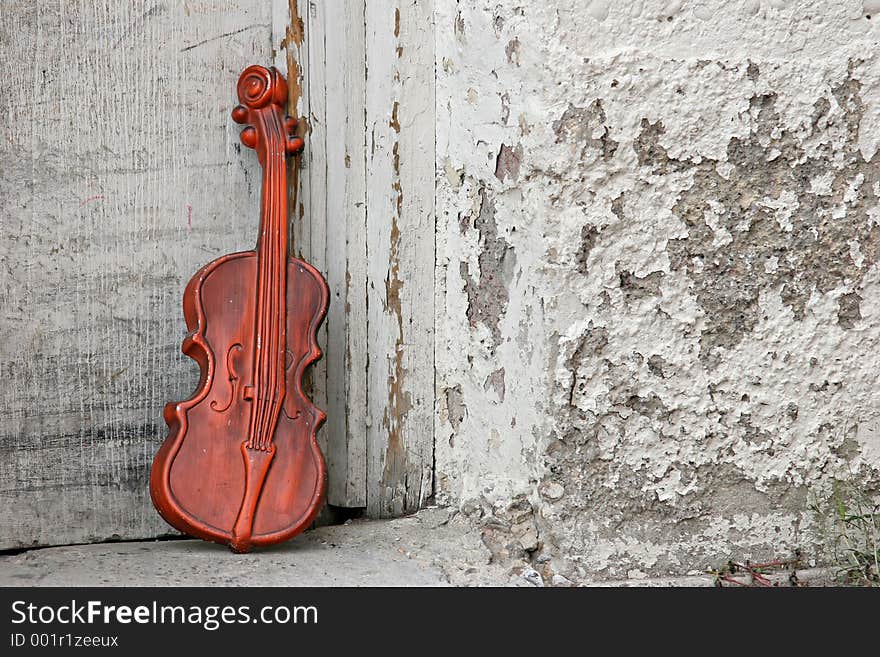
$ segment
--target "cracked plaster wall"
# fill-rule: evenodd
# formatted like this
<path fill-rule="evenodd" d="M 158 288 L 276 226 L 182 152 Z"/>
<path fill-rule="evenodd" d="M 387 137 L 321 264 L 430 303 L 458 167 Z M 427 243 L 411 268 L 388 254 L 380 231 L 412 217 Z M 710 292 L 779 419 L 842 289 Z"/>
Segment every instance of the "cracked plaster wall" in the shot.
<path fill-rule="evenodd" d="M 876 57 L 880 3 L 862 0 L 701 2 L 681 1 L 442 2 L 437 1 L 437 385 L 439 401 L 436 456 L 438 497 L 482 518 L 490 548 L 531 557 L 548 577 L 677 575 L 736 558 L 784 555 L 798 547 L 818 555 L 810 498 L 826 496 L 834 480 L 850 480 L 875 493 L 880 487 L 880 401 L 875 380 L 880 369 L 880 155 L 880 62 Z"/>

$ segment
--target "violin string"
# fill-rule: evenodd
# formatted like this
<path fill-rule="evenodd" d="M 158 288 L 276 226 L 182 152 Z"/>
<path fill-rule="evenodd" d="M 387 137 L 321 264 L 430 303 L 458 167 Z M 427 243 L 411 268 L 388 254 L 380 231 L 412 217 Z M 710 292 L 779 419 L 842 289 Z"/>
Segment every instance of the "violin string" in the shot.
<path fill-rule="evenodd" d="M 265 299 L 262 291 L 263 287 L 266 252 L 265 251 L 266 240 L 265 225 L 261 225 L 260 245 L 258 250 L 259 266 L 257 281 L 257 297 L 259 301 L 256 328 L 256 340 L 259 347 L 257 353 L 257 360 L 255 374 L 255 391 L 253 413 L 255 418 L 253 440 L 253 447 L 257 448 L 259 444 L 259 438 L 262 408 L 263 388 L 262 376 L 263 370 L 263 351 L 265 347 L 262 336 L 263 326 L 263 317 L 265 310 Z M 269 188 L 268 176 L 264 188 L 264 196 Z M 264 204 L 264 213 L 269 200 L 265 197 Z"/>
<path fill-rule="evenodd" d="M 287 126 L 283 120 L 280 124 L 281 134 L 280 143 L 282 147 L 281 155 L 284 177 L 282 204 L 280 212 L 279 241 L 278 257 L 280 257 L 278 295 L 280 311 L 279 316 L 279 330 L 278 343 L 280 352 L 278 356 L 278 372 L 280 381 L 278 387 L 278 398 L 275 413 L 275 423 L 279 419 L 285 403 L 287 382 L 287 317 L 288 240 L 289 222 L 288 190 L 287 143 Z"/>
<path fill-rule="evenodd" d="M 277 217 L 278 211 L 276 195 L 273 193 L 269 219 L 270 231 L 269 266 L 267 278 L 267 289 L 268 305 L 267 326 L 268 330 L 266 404 L 263 430 L 261 436 L 261 442 L 260 449 L 265 451 L 268 447 L 272 426 L 272 407 L 274 398 L 277 342 L 275 333 L 278 313 L 276 298 L 275 279 L 277 271 Z M 278 168 L 277 136 L 272 141 L 271 163 L 273 179 L 277 178 Z M 277 184 L 273 184 L 272 190 L 277 189 Z M 274 131 L 276 122 L 271 122 Z"/>
<path fill-rule="evenodd" d="M 262 430 L 264 414 L 265 392 L 264 388 L 265 358 L 266 344 L 265 340 L 266 294 L 266 272 L 268 268 L 267 255 L 268 221 L 271 216 L 271 208 L 272 198 L 271 191 L 273 184 L 271 161 L 267 156 L 264 186 L 262 192 L 264 212 L 261 223 L 261 232 L 258 250 L 259 269 L 257 280 L 257 290 L 258 306 L 256 335 L 259 346 L 257 350 L 258 359 L 255 374 L 255 391 L 254 406 L 252 413 L 255 418 L 253 435 L 251 447 L 259 448 L 262 441 Z M 265 123 L 260 117 L 261 131 L 265 139 Z"/>
<path fill-rule="evenodd" d="M 275 309 L 272 319 L 273 323 L 274 356 L 272 372 L 273 381 L 271 414 L 266 446 L 267 450 L 271 446 L 284 395 L 284 387 L 286 344 L 284 327 L 286 322 L 285 299 L 287 269 L 286 256 L 286 233 L 287 225 L 286 208 L 287 180 L 286 173 L 287 162 L 286 155 L 286 127 L 280 117 L 274 124 L 277 137 L 276 142 L 277 155 L 276 162 L 279 177 L 284 184 L 279 186 L 281 193 L 277 199 L 275 230 L 275 248 L 273 253 L 275 260 L 273 294 Z"/>
<path fill-rule="evenodd" d="M 274 115 L 275 121 L 261 120 L 262 132 L 267 141 L 265 183 L 263 191 L 264 211 L 260 242 L 258 246 L 258 262 L 256 332 L 259 342 L 254 375 L 255 405 L 252 409 L 249 447 L 268 451 L 283 399 L 284 378 L 286 371 L 282 356 L 286 357 L 286 344 L 285 317 L 281 316 L 286 293 L 287 257 L 286 250 L 287 236 L 281 232 L 286 228 L 286 217 L 282 216 L 285 198 L 277 198 L 273 191 L 286 166 L 286 133 Z M 269 138 L 270 129 L 274 134 L 274 139 Z"/>
<path fill-rule="evenodd" d="M 273 426 L 277 423 L 286 393 L 286 354 L 287 350 L 286 335 L 287 314 L 286 309 L 286 295 L 288 267 L 287 258 L 287 232 L 288 228 L 287 203 L 288 184 L 287 173 L 287 128 L 283 118 L 278 122 L 280 154 L 279 158 L 284 184 L 282 185 L 283 195 L 280 200 L 277 256 L 279 260 L 277 288 L 278 314 L 278 328 L 277 343 L 278 353 L 276 357 L 278 382 L 276 388 L 276 401 L 273 411 Z"/>
<path fill-rule="evenodd" d="M 273 311 L 270 319 L 272 340 L 272 356 L 270 373 L 271 379 L 269 415 L 264 447 L 267 451 L 271 444 L 277 420 L 277 409 L 279 393 L 279 362 L 281 311 L 280 286 L 281 266 L 280 250 L 281 246 L 282 203 L 283 199 L 280 194 L 276 196 L 273 217 L 273 248 L 272 291 Z M 274 164 L 277 176 L 283 180 L 285 175 L 286 160 L 282 149 L 285 144 L 282 137 L 281 123 L 277 118 L 273 123 L 273 127 L 276 134 L 275 145 L 276 152 Z M 286 186 L 279 185 L 276 189 L 281 189 L 282 193 L 286 194 Z"/>
<path fill-rule="evenodd" d="M 271 391 L 271 370 L 273 339 L 271 330 L 272 326 L 271 319 L 273 313 L 271 284 L 272 280 L 274 249 L 273 241 L 274 237 L 275 196 L 273 192 L 276 186 L 275 175 L 275 154 L 271 148 L 273 140 L 269 133 L 270 127 L 270 121 L 265 121 L 264 126 L 267 151 L 267 173 L 271 182 L 267 191 L 270 196 L 267 204 L 266 227 L 267 247 L 265 252 L 267 261 L 266 276 L 264 280 L 263 294 L 266 301 L 266 309 L 264 330 L 265 346 L 265 360 L 263 373 L 264 383 L 264 393 L 260 432 L 259 449 L 264 451 L 269 414 L 269 407 Z"/>
<path fill-rule="evenodd" d="M 272 252 L 273 264 L 271 284 L 272 312 L 270 319 L 272 346 L 270 374 L 270 398 L 268 412 L 268 424 L 265 437 L 264 448 L 268 450 L 271 443 L 277 419 L 277 410 L 279 387 L 279 365 L 281 301 L 279 297 L 281 272 L 280 268 L 281 214 L 282 200 L 279 195 L 275 199 L 273 218 L 273 247 Z M 283 168 L 286 164 L 283 152 L 278 149 L 283 144 L 278 116 L 272 125 L 276 136 L 274 145 L 276 149 L 274 163 L 278 177 L 282 177 Z"/>
<path fill-rule="evenodd" d="M 272 155 L 267 149 L 266 153 L 265 170 L 266 185 L 263 191 L 265 207 L 263 230 L 261 242 L 261 264 L 260 277 L 258 283 L 258 295 L 261 300 L 260 320 L 258 329 L 261 343 L 259 368 L 260 372 L 260 389 L 257 406 L 257 424 L 256 447 L 262 450 L 264 429 L 266 414 L 266 399 L 267 391 L 265 377 L 267 371 L 268 351 L 272 342 L 267 340 L 267 321 L 270 310 L 268 306 L 268 274 L 271 264 L 271 219 L 273 215 L 273 209 L 274 169 L 272 165 Z M 263 138 L 267 140 L 266 122 L 262 120 Z"/>
<path fill-rule="evenodd" d="M 265 349 L 264 390 L 265 394 L 261 419 L 259 449 L 263 451 L 268 450 L 274 425 L 277 379 L 278 347 L 278 317 L 280 309 L 277 297 L 278 254 L 280 229 L 278 225 L 280 205 L 276 194 L 271 193 L 267 210 L 268 238 L 268 254 L 264 293 L 267 303 L 265 318 L 266 340 Z M 281 171 L 280 167 L 284 164 L 283 156 L 278 151 L 279 141 L 277 116 L 275 121 L 266 121 L 264 125 L 267 142 L 267 162 L 268 174 L 272 183 L 268 189 L 276 190 Z M 274 139 L 268 137 L 270 130 L 274 135 Z"/>

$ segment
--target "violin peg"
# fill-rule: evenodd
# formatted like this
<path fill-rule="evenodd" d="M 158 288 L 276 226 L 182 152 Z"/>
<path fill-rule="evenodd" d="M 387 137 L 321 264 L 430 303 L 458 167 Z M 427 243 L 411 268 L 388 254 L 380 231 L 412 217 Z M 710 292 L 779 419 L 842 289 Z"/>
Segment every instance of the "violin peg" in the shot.
<path fill-rule="evenodd" d="M 240 124 L 244 123 L 247 119 L 248 111 L 243 105 L 239 105 L 233 109 L 231 114 L 232 118 L 235 122 Z"/>
<path fill-rule="evenodd" d="M 298 137 L 290 137 L 287 141 L 287 152 L 290 156 L 298 153 L 302 151 L 304 147 L 304 140 Z"/>
<path fill-rule="evenodd" d="M 258 141 L 258 137 L 256 129 L 250 126 L 242 131 L 240 135 L 240 139 L 242 143 L 246 146 L 250 148 L 255 148 Z"/>
<path fill-rule="evenodd" d="M 297 125 L 297 120 L 290 116 L 286 116 L 284 121 L 286 129 L 289 135 L 293 135 L 296 129 Z"/>

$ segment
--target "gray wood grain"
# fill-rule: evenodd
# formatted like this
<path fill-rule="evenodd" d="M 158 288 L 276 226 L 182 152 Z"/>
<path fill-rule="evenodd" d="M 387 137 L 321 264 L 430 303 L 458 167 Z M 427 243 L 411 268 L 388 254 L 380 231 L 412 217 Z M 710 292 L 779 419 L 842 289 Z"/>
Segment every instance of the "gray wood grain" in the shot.
<path fill-rule="evenodd" d="M 367 206 L 368 317 L 367 346 L 370 357 L 368 373 L 367 486 L 367 512 L 372 516 L 385 517 L 413 511 L 423 505 L 433 492 L 434 342 L 434 173 L 435 127 L 433 2 L 386 1 L 366 3 L 365 20 L 366 27 Z"/>
<path fill-rule="evenodd" d="M 327 405 L 332 411 L 328 416 L 326 431 L 329 478 L 328 500 L 331 504 L 348 507 L 366 507 L 366 433 L 368 352 L 366 339 L 367 300 L 365 93 L 365 39 L 363 2 L 330 1 L 310 4 L 317 10 L 309 16 L 308 31 L 313 44 L 320 41 L 322 48 L 313 48 L 322 58 L 311 58 L 309 84 L 311 97 L 322 101 L 312 103 L 311 116 L 316 136 L 323 138 L 318 151 L 325 166 L 323 170 L 312 169 L 312 190 L 323 196 L 321 217 L 315 211 L 320 205 L 314 202 L 310 221 L 324 220 L 322 252 L 331 293 L 331 304 L 326 322 L 327 350 L 325 364 Z"/>
<path fill-rule="evenodd" d="M 237 75 L 248 64 L 273 62 L 288 73 L 296 113 L 305 119 L 307 150 L 291 190 L 292 249 L 324 272 L 332 289 L 331 311 L 318 339 L 325 353 L 308 382 L 315 401 L 330 417 L 318 440 L 328 460 L 330 504 L 364 508 L 373 516 L 397 515 L 421 507 L 433 490 L 433 432 L 434 100 L 432 3 L 273 0 L 265 3 L 212 0 L 114 2 L 61 0 L 52 3 L 0 3 L 0 64 L 6 72 L 7 91 L 0 98 L 0 376 L 5 383 L 0 392 L 0 549 L 154 536 L 171 531 L 153 510 L 147 489 L 150 464 L 167 431 L 161 416 L 164 403 L 187 397 L 198 382 L 198 367 L 179 352 L 185 329 L 180 306 L 183 287 L 196 269 L 222 254 L 254 247 L 258 222 L 260 171 L 251 151 L 242 154 L 231 112 Z"/>
<path fill-rule="evenodd" d="M 0 377 L 5 383 L 0 390 L 0 548 L 153 536 L 170 530 L 152 508 L 147 488 L 150 460 L 167 433 L 161 414 L 164 402 L 188 396 L 198 380 L 198 367 L 178 351 L 185 329 L 180 306 L 183 286 L 195 270 L 221 254 L 253 247 L 258 223 L 259 167 L 251 153 L 239 154 L 238 129 L 229 117 L 237 76 L 246 65 L 271 58 L 271 8 L 268 4 L 207 1 L 169 2 L 5 2 L 0 5 L 0 65 L 5 73 L 5 91 L 0 97 L 0 223 Z"/>

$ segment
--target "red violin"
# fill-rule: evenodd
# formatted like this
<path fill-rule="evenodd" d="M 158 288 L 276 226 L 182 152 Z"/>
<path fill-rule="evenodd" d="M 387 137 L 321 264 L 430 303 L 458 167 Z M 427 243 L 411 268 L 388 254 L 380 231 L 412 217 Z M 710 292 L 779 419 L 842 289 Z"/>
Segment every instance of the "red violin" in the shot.
<path fill-rule="evenodd" d="M 201 378 L 194 394 L 187 400 L 166 405 L 164 415 L 170 433 L 153 461 L 150 485 L 152 500 L 163 518 L 181 532 L 210 541 L 228 544 L 237 553 L 287 540 L 310 525 L 324 500 L 326 469 L 315 435 L 326 416 L 302 392 L 303 371 L 321 356 L 315 334 L 327 311 L 329 293 L 326 281 L 314 267 L 288 255 L 287 157 L 303 150 L 303 140 L 293 135 L 297 121 L 283 114 L 288 92 L 285 79 L 276 69 L 250 65 L 241 75 L 236 88 L 240 103 L 231 114 L 236 122 L 249 124 L 240 135 L 241 142 L 256 151 L 263 170 L 260 232 L 255 250 L 226 255 L 199 269 L 186 287 L 183 299 L 184 316 L 189 332 L 182 345 L 183 353 L 199 362 Z"/>

